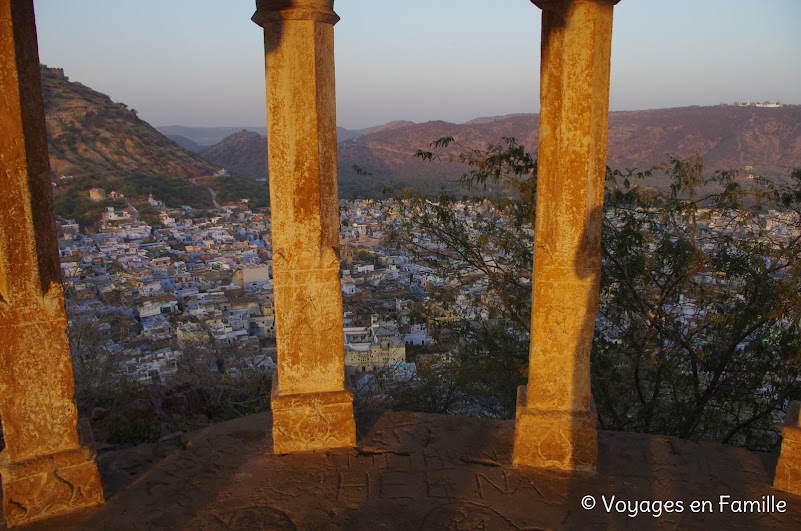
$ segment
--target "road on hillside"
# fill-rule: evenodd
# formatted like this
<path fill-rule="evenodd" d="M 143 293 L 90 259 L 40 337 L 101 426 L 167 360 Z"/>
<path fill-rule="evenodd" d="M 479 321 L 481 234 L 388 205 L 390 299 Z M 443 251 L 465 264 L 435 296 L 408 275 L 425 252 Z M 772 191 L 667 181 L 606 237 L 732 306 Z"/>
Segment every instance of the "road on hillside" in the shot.
<path fill-rule="evenodd" d="M 220 208 L 220 207 L 216 200 L 216 194 L 214 190 L 210 187 L 208 187 L 208 189 L 211 195 L 213 206 L 218 209 Z"/>

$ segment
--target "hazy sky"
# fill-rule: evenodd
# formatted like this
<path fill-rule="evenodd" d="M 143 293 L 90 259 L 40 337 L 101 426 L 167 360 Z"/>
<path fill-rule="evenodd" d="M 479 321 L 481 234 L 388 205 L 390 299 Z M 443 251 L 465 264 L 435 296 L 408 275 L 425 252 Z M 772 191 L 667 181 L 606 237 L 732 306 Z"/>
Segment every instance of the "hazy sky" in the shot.
<path fill-rule="evenodd" d="M 342 19 L 335 27 L 338 124 L 348 128 L 361 128 L 398 119 L 462 122 L 476 117 L 538 111 L 540 10 L 527 0 L 336 0 L 335 9 Z M 66 75 L 138 110 L 141 117 L 154 125 L 226 126 L 262 126 L 265 121 L 262 29 L 250 21 L 255 0 L 35 0 L 41 62 L 65 69 Z M 801 104 L 801 0 L 622 0 L 615 9 L 612 57 L 611 110 L 629 110 L 752 100 Z"/>

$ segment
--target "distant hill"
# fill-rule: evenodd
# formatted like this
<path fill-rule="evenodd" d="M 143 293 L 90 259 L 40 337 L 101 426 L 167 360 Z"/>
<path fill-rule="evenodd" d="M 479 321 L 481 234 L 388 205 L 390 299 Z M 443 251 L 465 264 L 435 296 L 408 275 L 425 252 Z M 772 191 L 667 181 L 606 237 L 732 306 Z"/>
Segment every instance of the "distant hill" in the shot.
<path fill-rule="evenodd" d="M 258 133 L 245 130 L 241 131 L 226 137 L 218 143 L 199 152 L 207 160 L 225 168 L 237 175 L 254 178 L 264 178 L 267 174 L 267 148 L 266 137 Z"/>
<path fill-rule="evenodd" d="M 644 167 L 659 162 L 667 152 L 684 157 L 697 153 L 703 155 L 705 167 L 711 170 L 741 170 L 750 166 L 753 174 L 774 175 L 787 175 L 791 169 L 801 167 L 801 105 L 771 108 L 719 105 L 721 106 L 675 108 L 627 112 L 610 113 L 608 164 L 613 167 Z"/>
<path fill-rule="evenodd" d="M 169 136 L 181 136 L 190 140 L 195 143 L 203 149 L 218 143 L 229 136 L 244 130 L 254 132 L 266 137 L 266 127 L 262 126 L 232 127 L 195 127 L 175 125 L 155 127 L 163 134 Z"/>
<path fill-rule="evenodd" d="M 155 127 L 161 133 L 171 138 L 176 137 L 181 137 L 189 140 L 197 144 L 201 149 L 206 148 L 221 142 L 224 139 L 241 131 L 247 131 L 254 132 L 266 137 L 266 127 L 255 127 L 251 126 L 243 127 L 196 127 L 173 125 Z M 341 127 L 337 127 L 337 138 L 339 142 L 355 138 L 369 132 L 376 127 L 357 130 L 349 130 Z"/>
<path fill-rule="evenodd" d="M 442 187 L 453 189 L 457 188 L 456 180 L 466 169 L 463 165 L 440 162 L 427 162 L 413 156 L 417 149 L 427 149 L 432 141 L 445 136 L 452 136 L 465 146 L 484 148 L 489 144 L 502 142 L 502 136 L 515 136 L 522 142 L 526 143 L 525 132 L 532 131 L 535 121 L 530 118 L 518 124 L 519 118 L 503 122 L 506 127 L 493 127 L 489 124 L 473 125 L 435 121 L 419 124 L 410 123 L 397 127 L 381 128 L 350 141 L 340 143 L 338 152 L 340 195 L 346 197 L 367 193 L 374 194 L 384 186 L 399 188 L 413 186 L 427 192 L 435 192 Z M 354 169 L 354 165 L 372 173 L 378 180 L 361 175 Z"/>
<path fill-rule="evenodd" d="M 165 135 L 170 139 L 181 147 L 189 151 L 196 153 L 202 150 L 204 148 L 190 139 L 180 135 Z"/>
<path fill-rule="evenodd" d="M 612 168 L 632 168 L 647 169 L 662 162 L 669 153 L 684 157 L 700 153 L 707 169 L 744 170 L 748 173 L 776 176 L 787 175 L 792 168 L 801 167 L 801 106 L 766 108 L 721 105 L 705 107 L 690 107 L 610 113 L 608 163 Z M 399 121 L 350 133 L 357 134 L 339 142 L 338 154 L 340 195 L 344 197 L 378 191 L 383 184 L 401 187 L 414 185 L 433 192 L 443 186 L 454 188 L 456 179 L 465 171 L 465 167 L 441 162 L 426 162 L 413 157 L 417 149 L 426 149 L 433 140 L 449 135 L 464 146 L 483 149 L 489 145 L 501 143 L 503 137 L 513 137 L 535 154 L 538 139 L 536 114 L 515 114 L 506 116 L 478 118 L 462 124 L 437 121 L 422 123 Z M 225 160 L 228 168 L 247 167 L 252 174 L 262 168 L 247 160 L 241 160 L 222 143 L 214 148 L 215 162 Z M 352 168 L 355 164 L 380 178 L 380 183 L 359 174 Z M 244 158 L 255 156 L 243 150 L 238 150 Z"/>
<path fill-rule="evenodd" d="M 61 69 L 42 67 L 41 72 L 49 143 L 51 171 L 56 175 L 69 175 L 104 174 L 112 172 L 133 171 L 147 174 L 191 178 L 212 174 L 217 168 L 197 155 L 182 148 L 136 116 L 136 112 L 122 103 L 113 102 L 109 97 L 79 83 L 69 81 Z"/>
<path fill-rule="evenodd" d="M 267 144 L 265 135 L 247 129 L 241 130 L 224 138 L 216 144 L 202 149 L 198 152 L 203 158 L 217 165 L 225 168 L 237 175 L 257 179 L 267 176 Z M 339 127 L 337 129 L 339 144 L 347 143 L 368 134 L 375 134 L 416 125 L 413 121 L 395 121 L 383 125 L 359 130 L 349 130 Z M 195 131 L 189 134 L 204 135 L 202 127 Z M 341 170 L 349 174 L 354 173 L 349 166 Z M 228 130 L 231 128 L 216 128 L 217 131 Z M 193 128 L 184 128 L 184 133 Z M 170 126 L 176 129 L 181 126 Z"/>

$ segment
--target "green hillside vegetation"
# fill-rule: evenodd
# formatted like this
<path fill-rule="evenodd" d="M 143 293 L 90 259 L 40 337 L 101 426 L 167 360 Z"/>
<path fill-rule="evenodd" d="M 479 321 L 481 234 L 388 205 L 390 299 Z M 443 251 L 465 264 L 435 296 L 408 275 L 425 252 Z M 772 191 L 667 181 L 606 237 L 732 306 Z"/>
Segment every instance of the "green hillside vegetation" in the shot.
<path fill-rule="evenodd" d="M 241 199 L 248 199 L 250 208 L 254 209 L 268 206 L 269 202 L 269 193 L 268 184 L 264 182 L 257 182 L 252 179 L 246 177 L 232 176 L 223 176 L 212 179 L 210 185 L 215 191 L 217 195 L 217 199 L 219 203 L 237 201 Z"/>
<path fill-rule="evenodd" d="M 113 175 L 104 175 L 92 174 L 74 178 L 65 185 L 60 185 L 56 190 L 54 201 L 56 214 L 67 219 L 74 219 L 84 226 L 94 226 L 100 221 L 102 213 L 108 205 L 123 209 L 127 206 L 123 200 L 108 200 L 101 202 L 93 202 L 88 197 L 88 191 L 92 188 L 101 188 L 123 194 L 140 212 L 144 220 L 148 222 L 146 215 L 150 207 L 144 202 L 149 194 L 162 201 L 169 207 L 175 208 L 185 205 L 198 209 L 209 209 L 213 207 L 209 188 L 213 189 L 217 195 L 217 201 L 221 204 L 247 199 L 251 208 L 255 209 L 267 206 L 269 193 L 267 183 L 259 183 L 247 178 L 232 176 L 206 178 L 195 183 L 173 177 L 159 176 L 130 172 L 123 172 Z"/>
<path fill-rule="evenodd" d="M 96 202 L 89 199 L 86 195 L 74 194 L 65 194 L 57 199 L 55 203 L 55 214 L 66 219 L 74 219 L 82 226 L 93 226 L 100 220 L 102 212 L 105 211 L 106 207 L 123 208 L 126 206 L 124 201 L 116 200 L 108 200 L 100 202 Z"/>

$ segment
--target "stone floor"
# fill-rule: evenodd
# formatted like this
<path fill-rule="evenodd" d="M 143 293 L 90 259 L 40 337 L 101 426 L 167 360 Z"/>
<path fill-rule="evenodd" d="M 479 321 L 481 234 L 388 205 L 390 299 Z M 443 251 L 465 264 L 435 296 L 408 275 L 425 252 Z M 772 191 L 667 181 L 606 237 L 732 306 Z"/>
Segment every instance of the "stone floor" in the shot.
<path fill-rule="evenodd" d="M 776 492 L 770 487 L 776 456 L 713 444 L 700 444 L 663 437 L 605 432 L 599 434 L 599 469 L 597 474 L 563 474 L 510 467 L 514 423 L 422 414 L 385 412 L 372 414 L 359 426 L 362 434 L 359 448 L 284 456 L 271 455 L 270 414 L 260 414 L 224 423 L 165 442 L 101 454 L 100 463 L 108 502 L 102 507 L 28 527 L 32 529 L 356 529 L 650 529 L 654 528 L 759 529 L 801 529 L 801 497 Z M 736 512 L 735 501 L 765 499 L 765 503 L 786 501 L 786 511 Z M 656 506 L 642 507 L 647 501 L 680 502 L 656 515 Z M 640 514 L 631 518 L 624 502 L 642 502 Z M 692 501 L 704 502 L 704 512 L 692 512 Z M 612 498 L 622 512 L 604 507 Z M 585 510 L 581 502 L 589 503 L 592 495 L 596 507 Z M 731 504 L 720 507 L 720 497 L 728 495 Z"/>

